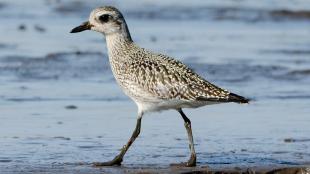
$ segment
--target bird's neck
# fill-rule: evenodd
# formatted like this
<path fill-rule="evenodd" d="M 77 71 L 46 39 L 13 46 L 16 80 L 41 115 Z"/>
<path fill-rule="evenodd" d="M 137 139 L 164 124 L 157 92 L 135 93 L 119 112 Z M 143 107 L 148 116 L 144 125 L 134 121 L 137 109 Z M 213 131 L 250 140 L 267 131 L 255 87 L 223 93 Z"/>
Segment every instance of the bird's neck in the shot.
<path fill-rule="evenodd" d="M 110 55 L 113 51 L 121 51 L 121 49 L 124 49 L 130 45 L 134 43 L 133 42 L 130 36 L 122 34 L 123 33 L 116 33 L 108 35 L 107 34 L 106 39 L 107 47 Z"/>
<path fill-rule="evenodd" d="M 134 45 L 129 32 L 127 26 L 123 26 L 122 28 L 123 28 L 120 32 L 116 32 L 112 34 L 106 35 L 106 40 L 109 57 L 114 59 L 116 58 L 118 59 L 124 57 L 126 57 L 122 55 L 127 53 L 125 52 L 129 53 L 128 52 Z"/>

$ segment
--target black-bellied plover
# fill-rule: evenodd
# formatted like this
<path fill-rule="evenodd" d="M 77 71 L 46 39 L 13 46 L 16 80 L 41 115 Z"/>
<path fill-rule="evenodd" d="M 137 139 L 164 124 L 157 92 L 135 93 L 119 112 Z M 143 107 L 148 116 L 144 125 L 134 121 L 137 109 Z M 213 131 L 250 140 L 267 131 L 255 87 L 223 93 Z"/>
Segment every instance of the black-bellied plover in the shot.
<path fill-rule="evenodd" d="M 189 146 L 191 153 L 190 158 L 187 162 L 178 164 L 182 166 L 196 166 L 196 158 L 190 120 L 183 112 L 181 108 L 195 108 L 207 105 L 231 102 L 242 103 L 247 103 L 250 101 L 245 98 L 218 87 L 212 84 L 197 74 L 181 62 L 165 55 L 154 53 L 140 47 L 134 43 L 130 35 L 127 25 L 123 16 L 117 8 L 109 6 L 105 6 L 94 9 L 91 13 L 88 21 L 77 27 L 72 29 L 71 33 L 75 33 L 87 30 L 91 30 L 96 31 L 105 35 L 108 51 L 109 59 L 113 73 L 117 82 L 125 93 L 138 105 L 138 114 L 136 127 L 132 135 L 127 144 L 123 146 L 120 153 L 112 161 L 93 163 L 97 166 L 103 166 L 120 165 L 126 152 L 140 133 L 142 115 L 148 112 L 152 112 L 173 109 L 179 112 L 183 119 L 189 140 Z"/>

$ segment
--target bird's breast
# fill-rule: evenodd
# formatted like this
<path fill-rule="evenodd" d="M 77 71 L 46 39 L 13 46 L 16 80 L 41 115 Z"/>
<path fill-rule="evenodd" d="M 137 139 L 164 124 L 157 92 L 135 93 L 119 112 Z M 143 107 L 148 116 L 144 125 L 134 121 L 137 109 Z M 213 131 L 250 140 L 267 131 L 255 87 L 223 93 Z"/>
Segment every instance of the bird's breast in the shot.
<path fill-rule="evenodd" d="M 110 59 L 111 68 L 114 76 L 118 84 L 121 88 L 124 93 L 132 99 L 137 102 L 144 101 L 150 101 L 155 99 L 156 97 L 147 90 L 147 88 L 139 83 L 139 72 L 135 69 L 131 69 L 133 68 L 129 66 L 130 63 L 112 59 L 111 61 Z"/>

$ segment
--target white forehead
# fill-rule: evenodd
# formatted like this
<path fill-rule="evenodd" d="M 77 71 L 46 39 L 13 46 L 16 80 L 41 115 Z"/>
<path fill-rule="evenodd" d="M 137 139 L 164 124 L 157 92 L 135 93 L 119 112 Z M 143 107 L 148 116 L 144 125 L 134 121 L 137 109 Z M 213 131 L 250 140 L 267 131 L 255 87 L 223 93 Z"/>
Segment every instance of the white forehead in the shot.
<path fill-rule="evenodd" d="M 99 7 L 93 10 L 91 13 L 90 17 L 95 17 L 95 18 L 100 16 L 104 14 L 108 14 L 110 15 L 118 18 L 122 16 L 118 9 L 114 8 L 116 7 L 111 7 L 107 6 L 109 7 Z"/>

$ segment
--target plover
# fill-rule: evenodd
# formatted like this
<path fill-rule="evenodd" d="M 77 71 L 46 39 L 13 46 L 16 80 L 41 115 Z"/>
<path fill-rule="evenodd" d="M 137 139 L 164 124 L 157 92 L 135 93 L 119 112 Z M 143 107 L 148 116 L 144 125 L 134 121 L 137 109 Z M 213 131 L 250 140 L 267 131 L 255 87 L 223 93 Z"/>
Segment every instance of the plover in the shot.
<path fill-rule="evenodd" d="M 97 166 L 105 166 L 120 165 L 126 152 L 138 136 L 140 132 L 142 118 L 145 113 L 172 109 L 178 111 L 183 119 L 186 130 L 188 135 L 190 152 L 191 152 L 190 158 L 187 162 L 178 164 L 178 165 L 190 167 L 196 165 L 196 158 L 190 120 L 181 109 L 186 108 L 195 108 L 207 105 L 231 102 L 242 103 L 249 103 L 248 99 L 230 92 L 211 83 L 206 80 L 184 64 L 177 60 L 165 55 L 154 53 L 136 45 L 132 39 L 125 20 L 122 14 L 116 7 L 109 6 L 95 8 L 91 13 L 88 21 L 73 29 L 71 33 L 81 32 L 87 30 L 91 30 L 96 31 L 105 35 L 108 51 L 109 60 L 113 74 L 117 82 L 126 95 L 128 95 L 137 105 L 138 109 L 138 113 L 136 126 L 129 141 L 124 145 L 119 154 L 113 160 L 106 162 L 98 162 L 93 164 Z"/>

